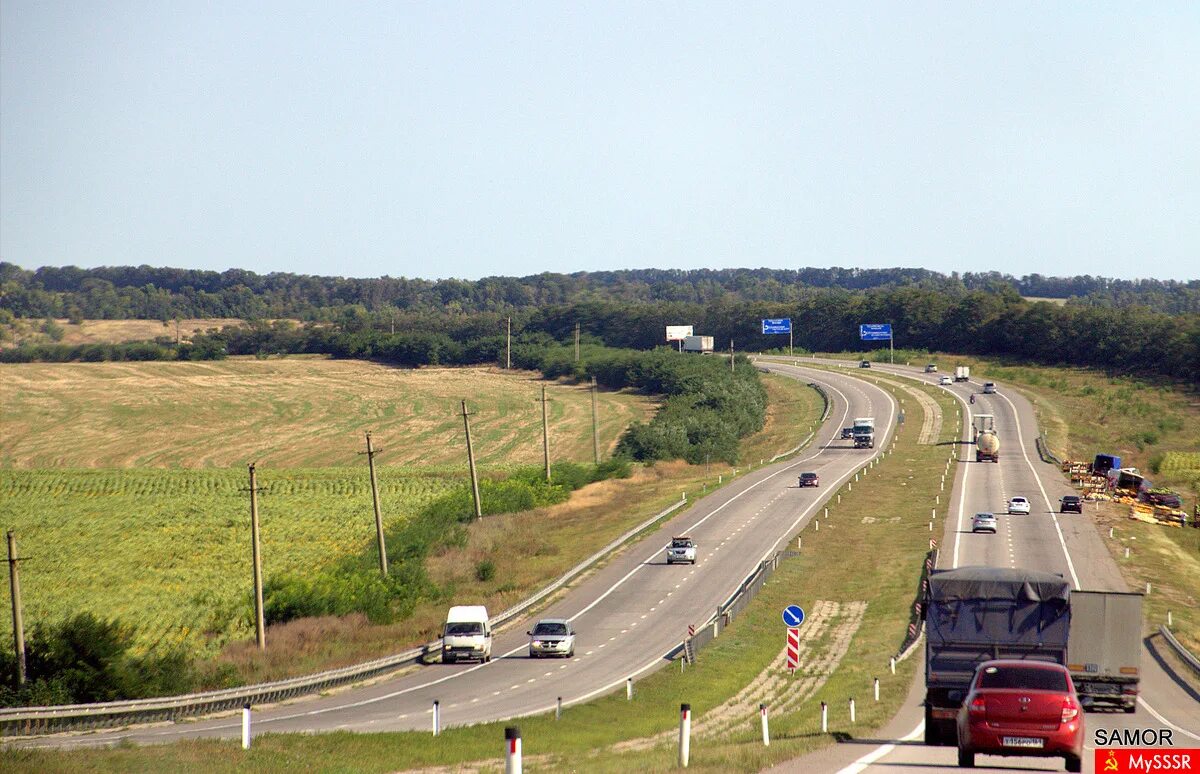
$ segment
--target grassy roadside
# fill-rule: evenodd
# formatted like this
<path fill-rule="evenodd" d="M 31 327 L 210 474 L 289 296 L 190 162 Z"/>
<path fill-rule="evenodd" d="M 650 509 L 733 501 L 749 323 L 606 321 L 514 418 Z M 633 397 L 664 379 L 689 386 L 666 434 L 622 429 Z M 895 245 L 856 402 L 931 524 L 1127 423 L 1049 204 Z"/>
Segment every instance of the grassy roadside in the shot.
<path fill-rule="evenodd" d="M 867 602 L 866 614 L 849 647 L 856 657 L 844 661 L 823 686 L 794 712 L 772 715 L 772 745 L 765 749 L 757 738 L 756 713 L 725 734 L 693 743 L 692 767 L 713 771 L 758 769 L 831 743 L 834 734 L 865 737 L 897 711 L 916 667 L 914 659 L 903 663 L 895 676 L 887 672 L 887 661 L 903 638 L 919 566 L 930 536 L 927 523 L 949 446 L 915 444 L 920 425 L 909 400 L 910 421 L 899 428 L 897 447 L 852 490 L 845 486 L 819 530 L 806 529 L 801 555 L 788 557 L 744 614 L 699 656 L 699 663 L 682 674 L 674 669 L 661 670 L 638 682 L 633 702 L 618 694 L 565 710 L 562 721 L 549 716 L 520 719 L 528 771 L 663 771 L 675 768 L 675 746 L 669 742 L 639 753 L 614 750 L 617 743 L 670 731 L 676 727 L 679 702 L 690 702 L 699 722 L 762 672 L 782 648 L 783 632 L 777 613 L 784 604 L 797 603 L 810 610 L 815 601 Z M 481 770 L 500 769 L 504 722 L 473 727 L 449 729 L 436 741 L 421 733 L 378 734 L 264 735 L 247 754 L 233 742 L 201 741 L 154 747 L 60 753 L 5 751 L 5 764 L 44 771 L 285 771 L 295 769 L 330 771 L 380 771 L 483 762 Z M 819 733 L 819 702 L 830 703 L 830 734 Z M 949 419 L 958 407 L 940 391 L 929 391 Z M 850 726 L 845 705 L 851 695 L 858 699 L 858 724 Z M 871 702 L 871 680 L 880 677 L 882 702 Z M 843 558 L 872 556 L 870 573 L 862 572 L 863 562 Z M 943 440 L 951 440 L 954 422 L 943 422 Z"/>

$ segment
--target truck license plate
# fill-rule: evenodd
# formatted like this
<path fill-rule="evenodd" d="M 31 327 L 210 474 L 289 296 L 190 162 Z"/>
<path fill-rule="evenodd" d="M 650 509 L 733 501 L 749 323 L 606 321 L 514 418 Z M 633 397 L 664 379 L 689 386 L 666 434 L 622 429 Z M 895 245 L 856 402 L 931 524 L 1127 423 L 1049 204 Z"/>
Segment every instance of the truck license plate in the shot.
<path fill-rule="evenodd" d="M 1003 745 L 1007 747 L 1032 748 L 1036 748 L 1041 749 L 1044 745 L 1044 740 L 1040 738 L 1022 737 L 1009 737 L 1007 736 L 1002 738 Z"/>

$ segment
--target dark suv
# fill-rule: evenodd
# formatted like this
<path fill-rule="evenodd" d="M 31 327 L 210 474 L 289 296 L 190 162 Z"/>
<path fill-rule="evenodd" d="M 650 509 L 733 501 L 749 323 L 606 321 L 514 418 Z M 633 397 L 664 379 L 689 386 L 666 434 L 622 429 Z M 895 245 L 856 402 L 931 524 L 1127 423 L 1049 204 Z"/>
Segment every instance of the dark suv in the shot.
<path fill-rule="evenodd" d="M 1060 505 L 1060 512 L 1064 513 L 1071 512 L 1083 514 L 1082 502 L 1079 496 L 1072 495 L 1068 495 L 1061 498 Z"/>

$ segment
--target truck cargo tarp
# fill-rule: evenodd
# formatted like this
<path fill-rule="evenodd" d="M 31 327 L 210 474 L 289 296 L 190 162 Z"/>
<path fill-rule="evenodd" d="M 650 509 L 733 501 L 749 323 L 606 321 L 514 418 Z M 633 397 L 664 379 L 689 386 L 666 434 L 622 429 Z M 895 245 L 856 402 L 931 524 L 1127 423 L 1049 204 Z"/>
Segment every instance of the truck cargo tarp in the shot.
<path fill-rule="evenodd" d="M 948 602 L 985 599 L 994 600 L 1010 600 L 1020 602 L 1051 602 L 1058 601 L 1065 606 L 1069 601 L 1071 585 L 1060 576 L 1048 573 L 1006 568 L 967 567 L 933 574 L 929 579 L 929 597 L 932 602 Z"/>

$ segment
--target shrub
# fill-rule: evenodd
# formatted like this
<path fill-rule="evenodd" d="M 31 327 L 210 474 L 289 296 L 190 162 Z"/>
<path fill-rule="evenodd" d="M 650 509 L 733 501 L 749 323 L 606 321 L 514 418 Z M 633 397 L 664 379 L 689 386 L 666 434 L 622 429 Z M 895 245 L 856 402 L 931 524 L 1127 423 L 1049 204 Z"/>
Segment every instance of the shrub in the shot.
<path fill-rule="evenodd" d="M 482 582 L 486 582 L 491 580 L 495 577 L 496 569 L 494 562 L 489 559 L 484 559 L 476 563 L 475 568 L 475 576 L 478 581 Z"/>

